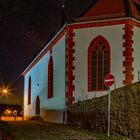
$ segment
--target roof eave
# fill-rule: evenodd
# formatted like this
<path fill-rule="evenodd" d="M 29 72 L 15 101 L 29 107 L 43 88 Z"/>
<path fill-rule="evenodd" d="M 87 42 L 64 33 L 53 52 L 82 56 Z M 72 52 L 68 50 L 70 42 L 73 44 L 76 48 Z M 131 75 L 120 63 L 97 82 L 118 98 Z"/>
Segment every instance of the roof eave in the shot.
<path fill-rule="evenodd" d="M 58 36 L 61 32 L 63 32 L 67 25 L 67 23 L 65 23 L 65 24 L 58 32 L 50 41 L 44 48 L 44 49 L 41 50 L 41 51 L 34 59 L 27 67 L 23 72 L 22 74 L 24 77 L 27 73 L 28 69 L 31 69 L 29 68 L 33 65 L 31 64 L 34 64 L 36 61 L 41 55 L 50 45 Z"/>

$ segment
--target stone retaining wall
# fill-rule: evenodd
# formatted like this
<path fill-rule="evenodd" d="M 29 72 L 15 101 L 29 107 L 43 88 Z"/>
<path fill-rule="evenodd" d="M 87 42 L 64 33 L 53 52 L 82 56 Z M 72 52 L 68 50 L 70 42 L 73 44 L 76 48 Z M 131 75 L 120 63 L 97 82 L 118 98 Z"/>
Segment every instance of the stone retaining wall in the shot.
<path fill-rule="evenodd" d="M 111 134 L 116 135 L 123 135 L 135 140 L 140 140 L 140 82 L 134 84 L 117 89 L 111 92 Z M 68 108 L 68 122 L 73 125 L 77 125 L 84 128 L 87 128 L 105 133 L 107 133 L 107 119 L 108 101 L 108 97 L 106 94 L 106 96 L 80 102 L 74 104 Z"/>

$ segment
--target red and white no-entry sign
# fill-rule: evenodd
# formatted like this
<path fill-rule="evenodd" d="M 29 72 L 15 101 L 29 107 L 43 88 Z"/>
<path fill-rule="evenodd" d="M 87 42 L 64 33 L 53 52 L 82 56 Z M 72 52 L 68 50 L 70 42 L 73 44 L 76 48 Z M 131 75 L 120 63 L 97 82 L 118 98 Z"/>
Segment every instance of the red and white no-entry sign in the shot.
<path fill-rule="evenodd" d="M 111 74 L 107 74 L 109 75 L 106 75 L 104 80 L 104 84 L 108 87 L 112 86 L 114 84 L 115 80 L 114 76 Z M 110 135 L 110 109 L 111 103 L 110 105 L 111 96 L 110 98 L 111 94 L 110 96 L 110 91 L 108 91 L 108 138 Z"/>
<path fill-rule="evenodd" d="M 104 80 L 104 84 L 109 87 L 113 85 L 115 81 L 115 79 L 113 75 L 111 74 L 107 74 L 109 75 L 106 75 Z"/>

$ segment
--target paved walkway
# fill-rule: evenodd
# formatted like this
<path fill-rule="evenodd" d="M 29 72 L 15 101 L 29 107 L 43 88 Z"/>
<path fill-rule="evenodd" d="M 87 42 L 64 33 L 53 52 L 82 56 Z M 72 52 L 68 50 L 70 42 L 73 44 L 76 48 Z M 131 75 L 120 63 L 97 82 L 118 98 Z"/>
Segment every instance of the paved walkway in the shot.
<path fill-rule="evenodd" d="M 15 137 L 15 140 L 96 140 L 96 139 L 93 134 L 87 131 L 86 131 L 79 129 L 68 127 L 70 126 L 55 124 L 45 123 L 30 121 L 23 121 L 21 122 L 10 122 L 10 127 L 13 137 Z"/>

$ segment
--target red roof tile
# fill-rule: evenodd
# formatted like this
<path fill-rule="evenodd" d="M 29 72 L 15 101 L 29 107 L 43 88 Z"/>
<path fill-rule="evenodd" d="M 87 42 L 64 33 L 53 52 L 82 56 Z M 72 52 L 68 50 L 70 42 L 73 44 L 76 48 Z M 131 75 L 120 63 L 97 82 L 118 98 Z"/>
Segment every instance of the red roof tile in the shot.
<path fill-rule="evenodd" d="M 98 0 L 89 8 L 84 13 L 78 20 L 79 21 L 95 20 L 104 19 L 118 18 L 125 17 L 132 17 L 138 19 L 140 19 L 140 1 L 138 0 Z"/>

